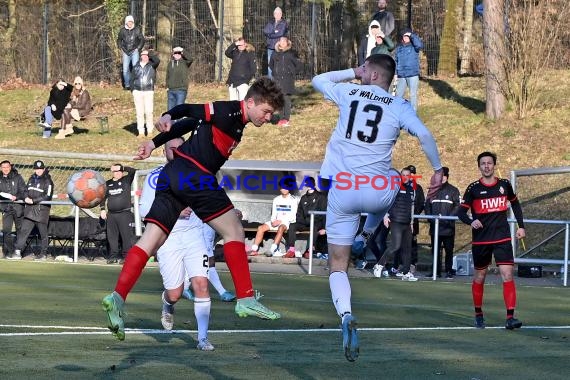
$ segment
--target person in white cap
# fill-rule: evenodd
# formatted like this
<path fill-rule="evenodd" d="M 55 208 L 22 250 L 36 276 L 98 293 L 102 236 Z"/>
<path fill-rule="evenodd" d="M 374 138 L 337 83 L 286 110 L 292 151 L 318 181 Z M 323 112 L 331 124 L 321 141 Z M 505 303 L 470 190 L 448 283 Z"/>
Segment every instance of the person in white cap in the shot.
<path fill-rule="evenodd" d="M 51 201 L 54 190 L 54 185 L 50 175 L 43 161 L 38 160 L 33 163 L 34 172 L 29 179 L 24 192 L 24 201 L 25 205 L 24 212 L 24 217 L 20 232 L 17 237 L 14 253 L 10 259 L 19 261 L 22 257 L 22 252 L 26 246 L 27 238 L 35 227 L 37 227 L 41 240 L 41 249 L 39 254 L 36 259 L 45 261 L 47 258 L 47 253 L 49 240 L 48 235 L 48 227 L 51 205 L 47 204 L 40 204 L 40 202 L 47 201 Z"/>
<path fill-rule="evenodd" d="M 122 55 L 123 88 L 126 90 L 130 90 L 130 84 L 131 80 L 130 75 L 130 68 L 135 66 L 138 62 L 140 58 L 139 52 L 140 52 L 144 45 L 144 37 L 139 28 L 135 26 L 134 19 L 132 15 L 125 16 L 124 27 L 120 29 L 117 39 L 117 45 L 121 51 Z"/>
<path fill-rule="evenodd" d="M 184 49 L 179 46 L 173 48 L 171 59 L 168 65 L 166 73 L 167 101 L 167 111 L 177 105 L 184 104 L 186 99 L 189 81 L 189 77 L 188 77 L 190 65 L 192 64 L 193 59 L 184 53 Z"/>

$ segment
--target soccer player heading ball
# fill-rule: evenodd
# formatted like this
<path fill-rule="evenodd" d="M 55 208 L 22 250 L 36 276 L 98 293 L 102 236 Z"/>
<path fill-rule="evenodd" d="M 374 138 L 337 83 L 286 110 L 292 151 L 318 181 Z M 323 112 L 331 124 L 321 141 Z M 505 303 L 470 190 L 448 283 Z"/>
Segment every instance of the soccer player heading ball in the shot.
<path fill-rule="evenodd" d="M 246 125 L 250 122 L 259 127 L 270 120 L 274 112 L 282 108 L 284 102 L 282 92 L 270 78 L 262 77 L 253 83 L 243 101 L 221 101 L 204 104 L 184 104 L 176 106 L 165 113 L 156 124 L 157 129 L 162 132 L 151 140 L 140 144 L 136 159 L 147 159 L 153 150 L 172 139 L 193 131 L 194 135 L 174 151 L 176 157 L 166 164 L 157 181 L 155 199 L 146 217 L 146 229 L 139 241 L 129 250 L 114 292 L 104 298 L 102 303 L 108 317 L 108 327 L 119 340 L 124 340 L 123 303 L 140 276 L 148 260 L 165 241 L 183 209 L 189 206 L 199 218 L 217 231 L 224 240 L 224 256 L 233 279 L 237 298 L 235 311 L 240 317 L 255 316 L 264 319 L 279 319 L 280 315 L 261 304 L 255 297 L 244 244 L 245 237 L 242 225 L 236 214 L 232 203 L 224 190 L 219 188 L 215 175 L 241 140 Z M 212 187 L 203 188 L 199 182 L 205 177 L 212 177 Z M 193 183 L 180 182 L 181 178 Z"/>

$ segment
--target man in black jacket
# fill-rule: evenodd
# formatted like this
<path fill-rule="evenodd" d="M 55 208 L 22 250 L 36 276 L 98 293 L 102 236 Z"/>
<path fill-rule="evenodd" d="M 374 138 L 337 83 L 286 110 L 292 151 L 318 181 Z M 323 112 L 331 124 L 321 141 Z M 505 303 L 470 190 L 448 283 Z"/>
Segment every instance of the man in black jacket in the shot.
<path fill-rule="evenodd" d="M 415 272 L 415 268 L 417 264 L 418 258 L 418 248 L 417 237 L 419 233 L 419 220 L 416 218 L 413 219 L 412 232 L 411 259 L 412 272 Z M 424 192 L 423 188 L 419 183 L 415 182 L 413 187 L 414 191 L 414 215 L 420 215 L 424 210 L 426 201 Z M 416 168 L 414 165 L 410 165 L 407 167 L 412 175 L 416 175 Z"/>
<path fill-rule="evenodd" d="M 11 202 L 24 199 L 25 183 L 22 177 L 7 159 L 0 163 L 1 170 L 0 177 L 0 200 L 3 201 L 0 205 L 0 210 L 2 213 L 2 233 L 3 237 L 2 252 L 3 256 L 7 258 L 12 256 L 14 252 L 14 238 L 12 234 L 12 227 L 15 226 L 17 235 L 20 232 L 23 213 L 23 205 Z"/>
<path fill-rule="evenodd" d="M 230 69 L 226 83 L 229 87 L 229 100 L 243 100 L 249 88 L 250 81 L 255 77 L 257 70 L 257 66 L 255 53 L 255 49 L 251 44 L 247 43 L 243 37 L 240 37 L 227 48 L 224 55 L 232 60 Z"/>
<path fill-rule="evenodd" d="M 105 203 L 101 204 L 101 218 L 106 220 L 106 224 L 107 238 L 109 246 L 109 255 L 107 261 L 108 264 L 116 263 L 124 260 L 125 253 L 130 249 L 134 241 L 134 232 L 131 225 L 134 221 L 134 216 L 131 210 L 132 203 L 131 198 L 131 187 L 134 177 L 135 169 L 130 167 L 123 167 L 122 164 L 116 163 L 110 169 L 114 177 L 106 181 L 106 199 Z M 121 256 L 119 249 L 119 239 L 120 239 L 123 253 Z"/>
<path fill-rule="evenodd" d="M 122 63 L 123 85 L 125 90 L 130 90 L 130 66 L 134 67 L 136 63 L 138 63 L 140 57 L 139 54 L 144 45 L 144 37 L 139 28 L 135 26 L 133 15 L 129 15 L 125 17 L 124 28 L 123 26 L 120 30 L 117 37 L 117 45 L 121 51 L 122 55 Z"/>
<path fill-rule="evenodd" d="M 398 277 L 405 281 L 416 281 L 418 280 L 410 270 L 411 260 L 412 224 L 412 219 L 415 193 L 414 189 L 415 185 L 410 176 L 411 174 L 410 169 L 407 167 L 401 170 L 402 182 L 401 187 L 391 208 L 384 218 L 384 223 L 385 227 L 390 228 L 390 247 L 386 251 L 380 261 L 374 266 L 374 271 L 381 273 L 383 269 L 382 267 L 390 255 L 397 254 L 399 250 L 402 264 L 402 269 Z"/>
<path fill-rule="evenodd" d="M 34 227 L 37 227 L 41 240 L 41 252 L 35 259 L 42 260 L 46 260 L 49 240 L 48 237 L 48 227 L 51 205 L 39 203 L 45 201 L 51 201 L 54 189 L 54 185 L 50 175 L 43 161 L 38 160 L 33 163 L 34 172 L 28 181 L 24 193 L 24 203 L 25 201 L 24 216 L 20 232 L 18 234 L 14 253 L 10 259 L 19 260 L 22 258 L 22 252 L 26 245 L 27 239 Z"/>
<path fill-rule="evenodd" d="M 443 167 L 443 175 L 442 186 L 433 199 L 426 201 L 425 215 L 453 216 L 457 215 L 460 202 L 460 195 L 459 190 L 448 182 L 449 174 L 449 167 Z M 440 278 L 442 265 L 441 261 L 442 257 L 442 244 L 445 251 L 445 264 L 446 278 L 451 279 L 454 275 L 452 268 L 454 246 L 455 234 L 455 221 L 451 220 L 440 220 L 438 232 L 438 247 L 434 247 L 435 239 L 435 221 L 430 219 L 430 233 L 432 245 L 437 251 L 438 257 L 436 274 Z"/>
<path fill-rule="evenodd" d="M 302 187 L 308 187 L 307 192 L 301 197 L 297 210 L 295 223 L 290 223 L 287 235 L 287 240 L 288 250 L 284 257 L 289 258 L 300 257 L 300 254 L 295 252 L 296 231 L 309 231 L 310 227 L 310 211 L 326 211 L 327 200 L 326 195 L 316 190 L 316 185 L 314 177 L 305 177 Z M 311 243 L 315 248 L 318 236 L 322 236 L 326 234 L 325 226 L 326 222 L 325 215 L 315 215 L 313 239 Z"/>

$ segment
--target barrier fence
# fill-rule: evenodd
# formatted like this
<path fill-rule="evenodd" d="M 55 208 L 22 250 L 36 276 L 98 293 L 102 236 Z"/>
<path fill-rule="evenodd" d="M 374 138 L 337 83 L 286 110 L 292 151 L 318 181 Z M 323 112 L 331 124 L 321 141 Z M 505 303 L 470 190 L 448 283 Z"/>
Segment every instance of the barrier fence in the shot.
<path fill-rule="evenodd" d="M 553 220 L 523 219 L 525 223 L 532 224 L 536 224 L 561 225 L 565 226 L 564 257 L 562 260 L 544 259 L 533 258 L 529 259 L 515 257 L 515 263 L 527 263 L 544 264 L 563 265 L 563 286 L 567 287 L 568 273 L 568 264 L 570 245 L 570 221 Z M 433 265 L 432 280 L 435 281 L 437 277 L 437 267 L 438 253 L 436 247 L 438 247 L 439 224 L 440 220 L 449 220 L 458 221 L 459 217 L 453 216 L 425 215 L 413 215 L 414 219 L 434 220 L 434 243 L 432 248 L 433 260 Z M 309 241 L 312 241 L 314 232 L 314 219 L 315 215 L 326 215 L 326 211 L 310 211 L 310 232 Z M 309 245 L 309 265 L 308 274 L 312 274 L 313 246 Z M 516 219 L 507 219 L 511 225 L 516 224 Z M 364 216 L 367 214 L 361 214 Z"/>

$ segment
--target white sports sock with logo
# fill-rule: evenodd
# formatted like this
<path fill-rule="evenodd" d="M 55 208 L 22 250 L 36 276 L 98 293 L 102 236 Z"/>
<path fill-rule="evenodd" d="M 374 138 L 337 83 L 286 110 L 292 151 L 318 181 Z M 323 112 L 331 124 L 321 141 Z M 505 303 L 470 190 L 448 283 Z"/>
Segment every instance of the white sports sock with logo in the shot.
<path fill-rule="evenodd" d="M 341 316 L 347 313 L 351 313 L 351 288 L 350 283 L 348 279 L 347 273 L 342 271 L 330 273 L 329 280 L 329 284 L 330 286 L 332 299 L 338 315 Z"/>

